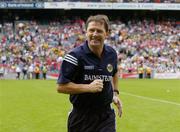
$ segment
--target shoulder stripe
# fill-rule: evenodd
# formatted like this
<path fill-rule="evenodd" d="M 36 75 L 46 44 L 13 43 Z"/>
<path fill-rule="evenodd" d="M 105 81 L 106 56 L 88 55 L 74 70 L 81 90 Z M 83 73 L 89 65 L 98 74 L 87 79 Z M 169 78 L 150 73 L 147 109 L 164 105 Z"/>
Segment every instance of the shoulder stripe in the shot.
<path fill-rule="evenodd" d="M 72 60 L 64 59 L 64 61 L 66 61 L 72 64 L 77 66 L 78 64 L 71 61 Z"/>
<path fill-rule="evenodd" d="M 69 54 L 68 54 L 65 56 L 72 58 L 72 59 L 78 61 L 76 60 L 78 59 L 73 56 Z"/>
<path fill-rule="evenodd" d="M 73 62 L 77 64 L 78 62 L 67 56 L 66 55 L 65 60 L 73 61 L 71 62 Z"/>
<path fill-rule="evenodd" d="M 76 58 L 68 54 L 67 54 L 64 59 L 64 60 L 77 66 L 78 64 L 78 62 Z"/>

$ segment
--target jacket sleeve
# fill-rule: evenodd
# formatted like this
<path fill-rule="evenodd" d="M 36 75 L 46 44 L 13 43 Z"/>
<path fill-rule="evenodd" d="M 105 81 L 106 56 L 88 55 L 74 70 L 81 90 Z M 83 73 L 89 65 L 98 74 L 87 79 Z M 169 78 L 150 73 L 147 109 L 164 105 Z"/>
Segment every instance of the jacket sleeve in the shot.
<path fill-rule="evenodd" d="M 73 82 L 72 81 L 75 76 L 76 71 L 78 67 L 78 59 L 75 53 L 73 52 L 69 52 L 71 53 L 66 54 L 66 56 L 65 56 L 61 65 L 61 66 L 58 79 L 57 82 L 59 84 L 64 84 L 69 82 Z"/>

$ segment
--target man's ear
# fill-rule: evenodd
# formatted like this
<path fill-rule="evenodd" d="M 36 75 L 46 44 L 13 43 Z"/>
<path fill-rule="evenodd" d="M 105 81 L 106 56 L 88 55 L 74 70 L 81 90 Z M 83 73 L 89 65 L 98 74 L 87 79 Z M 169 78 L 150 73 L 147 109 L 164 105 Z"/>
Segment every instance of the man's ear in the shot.
<path fill-rule="evenodd" d="M 106 33 L 106 37 L 105 38 L 107 39 L 109 37 L 110 33 L 109 31 L 107 32 Z"/>
<path fill-rule="evenodd" d="M 85 34 L 86 37 L 88 37 L 87 31 Z"/>

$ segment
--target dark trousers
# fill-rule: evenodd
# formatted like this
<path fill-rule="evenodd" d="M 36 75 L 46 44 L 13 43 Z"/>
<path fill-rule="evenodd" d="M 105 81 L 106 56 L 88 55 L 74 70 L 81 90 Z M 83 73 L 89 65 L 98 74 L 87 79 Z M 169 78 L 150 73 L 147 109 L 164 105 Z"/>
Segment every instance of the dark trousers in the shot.
<path fill-rule="evenodd" d="M 80 111 L 73 109 L 73 110 L 70 114 L 68 120 L 68 132 L 116 132 L 115 123 L 115 113 L 113 109 L 107 109 L 100 111 L 94 111 L 84 110 Z"/>
<path fill-rule="evenodd" d="M 16 79 L 20 79 L 20 72 L 17 72 L 17 74 Z"/>
<path fill-rule="evenodd" d="M 46 79 L 46 73 L 43 73 L 43 79 Z"/>
<path fill-rule="evenodd" d="M 139 79 L 143 79 L 143 73 L 140 73 L 139 75 Z"/>
<path fill-rule="evenodd" d="M 36 79 L 39 79 L 39 73 L 35 73 Z"/>

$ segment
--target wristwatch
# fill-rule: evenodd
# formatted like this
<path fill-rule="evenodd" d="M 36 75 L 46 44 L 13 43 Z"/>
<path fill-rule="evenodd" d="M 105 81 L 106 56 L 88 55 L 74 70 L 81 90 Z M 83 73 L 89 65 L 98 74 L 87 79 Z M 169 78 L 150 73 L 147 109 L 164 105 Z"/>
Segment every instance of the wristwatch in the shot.
<path fill-rule="evenodd" d="M 115 89 L 113 91 L 117 93 L 119 96 L 119 90 Z"/>

